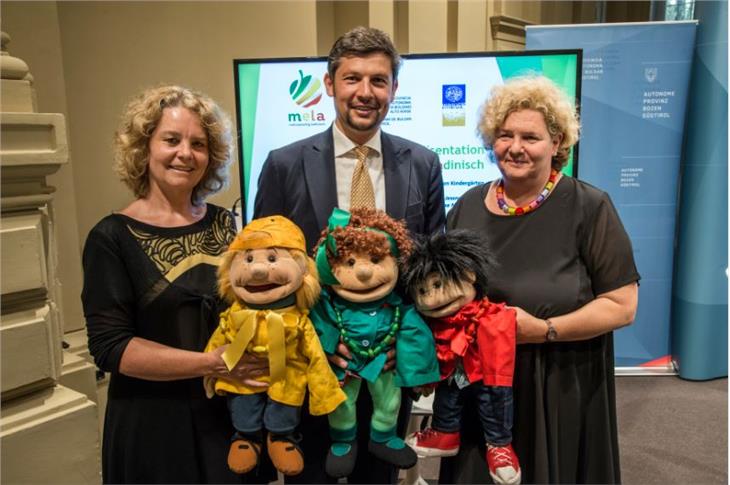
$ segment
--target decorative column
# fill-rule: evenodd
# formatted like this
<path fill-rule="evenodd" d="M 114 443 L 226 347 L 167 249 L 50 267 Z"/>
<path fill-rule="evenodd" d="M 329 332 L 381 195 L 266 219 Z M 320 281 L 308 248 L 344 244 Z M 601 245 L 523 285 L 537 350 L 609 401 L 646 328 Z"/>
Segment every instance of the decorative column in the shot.
<path fill-rule="evenodd" d="M 0 115 L 1 132 L 0 149 L 1 184 L 0 213 L 0 288 L 1 292 L 0 349 L 1 372 L 0 417 L 1 481 L 5 483 L 99 483 L 101 479 L 99 457 L 99 434 L 93 365 L 69 355 L 69 373 L 86 394 L 62 385 L 65 375 L 61 317 L 57 303 L 56 246 L 52 205 L 55 188 L 47 185 L 46 178 L 69 160 L 64 115 L 36 112 L 32 80 L 25 62 L 6 53 L 10 37 L 3 31 L 0 61 L 2 108 Z"/>
<path fill-rule="evenodd" d="M 490 29 L 492 40 L 492 45 L 495 50 L 524 50 L 526 41 L 526 32 L 525 27 L 533 23 L 523 19 L 506 15 L 495 15 L 490 18 Z"/>

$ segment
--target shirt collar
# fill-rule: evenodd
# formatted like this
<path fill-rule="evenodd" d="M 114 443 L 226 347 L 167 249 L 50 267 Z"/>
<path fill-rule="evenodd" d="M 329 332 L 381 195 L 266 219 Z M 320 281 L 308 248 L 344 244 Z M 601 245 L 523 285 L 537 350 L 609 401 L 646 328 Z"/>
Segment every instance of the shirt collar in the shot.
<path fill-rule="evenodd" d="M 334 149 L 334 153 L 335 157 L 341 157 L 349 152 L 358 145 L 348 138 L 338 127 L 334 122 L 332 126 Z M 370 140 L 363 144 L 378 154 L 382 153 L 381 148 L 381 131 L 379 128 Z"/>

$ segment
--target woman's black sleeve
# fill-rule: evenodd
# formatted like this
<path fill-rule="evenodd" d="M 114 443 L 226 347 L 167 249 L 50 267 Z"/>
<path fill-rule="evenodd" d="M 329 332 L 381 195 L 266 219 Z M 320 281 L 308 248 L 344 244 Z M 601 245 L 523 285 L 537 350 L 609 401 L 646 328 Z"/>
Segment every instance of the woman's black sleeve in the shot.
<path fill-rule="evenodd" d="M 582 256 L 591 278 L 594 295 L 605 293 L 639 280 L 640 276 L 636 268 L 631 241 L 621 222 L 618 214 L 608 195 L 604 193 L 596 205 L 592 205 L 595 209 L 587 219 L 590 223 L 586 235 L 582 240 Z"/>
<path fill-rule="evenodd" d="M 101 370 L 114 373 L 118 372 L 121 357 L 128 343 L 135 334 L 135 300 L 131 279 L 124 263 L 119 245 L 109 234 L 94 229 L 89 235 L 84 248 L 82 261 L 84 277 L 82 300 L 87 329 L 89 350 L 96 364 Z"/>

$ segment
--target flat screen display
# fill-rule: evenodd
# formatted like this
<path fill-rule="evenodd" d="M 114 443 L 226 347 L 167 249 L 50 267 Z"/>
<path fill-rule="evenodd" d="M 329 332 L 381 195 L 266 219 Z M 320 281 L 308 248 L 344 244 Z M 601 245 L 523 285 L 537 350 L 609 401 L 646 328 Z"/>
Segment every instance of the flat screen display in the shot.
<path fill-rule="evenodd" d="M 477 133 L 477 125 L 481 108 L 493 86 L 502 84 L 509 78 L 531 74 L 539 74 L 549 77 L 574 100 L 580 100 L 581 50 L 555 50 L 549 51 L 494 52 L 404 55 L 396 93 L 388 114 L 381 127 L 384 131 L 412 140 L 428 147 L 439 155 L 442 166 L 446 211 L 470 187 L 499 177 L 492 150 L 483 145 Z M 334 106 L 325 89 L 326 58 L 306 58 L 234 60 L 242 205 L 244 223 L 251 219 L 259 174 L 269 151 L 328 129 L 335 119 Z M 576 172 L 578 154 L 577 145 L 564 171 L 571 176 Z"/>

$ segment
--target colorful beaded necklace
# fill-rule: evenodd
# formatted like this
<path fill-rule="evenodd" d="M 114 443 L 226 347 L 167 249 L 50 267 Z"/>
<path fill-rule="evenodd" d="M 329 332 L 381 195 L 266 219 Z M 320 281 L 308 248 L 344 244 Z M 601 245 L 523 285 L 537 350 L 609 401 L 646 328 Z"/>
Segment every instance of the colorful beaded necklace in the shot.
<path fill-rule="evenodd" d="M 497 203 L 501 210 L 508 215 L 512 216 L 525 214 L 534 210 L 544 202 L 554 187 L 559 171 L 552 169 L 549 179 L 537 198 L 528 204 L 520 207 L 512 207 L 505 201 L 504 194 L 504 179 L 499 179 L 496 185 L 496 197 Z"/>
<path fill-rule="evenodd" d="M 343 323 L 342 314 L 334 305 L 332 307 L 336 317 L 336 323 L 344 344 L 352 351 L 359 356 L 367 359 L 371 359 L 380 354 L 384 349 L 395 341 L 395 337 L 400 325 L 400 306 L 395 306 L 393 318 L 388 332 L 377 345 L 366 350 L 350 338 L 350 337 Z"/>

